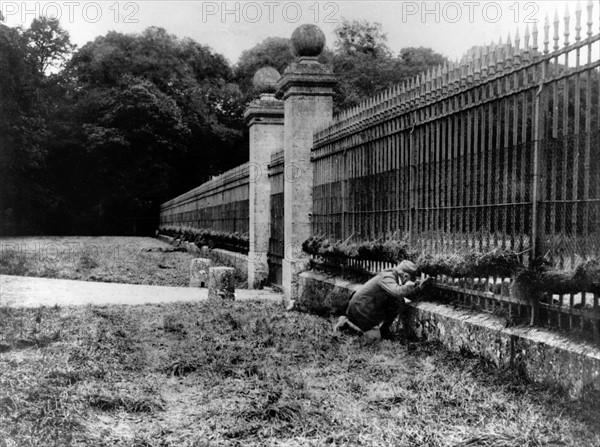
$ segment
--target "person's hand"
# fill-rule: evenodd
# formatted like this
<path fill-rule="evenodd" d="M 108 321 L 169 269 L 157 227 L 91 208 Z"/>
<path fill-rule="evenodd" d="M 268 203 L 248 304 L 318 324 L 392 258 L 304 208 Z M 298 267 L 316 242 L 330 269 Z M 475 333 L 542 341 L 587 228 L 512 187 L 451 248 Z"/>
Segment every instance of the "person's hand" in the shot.
<path fill-rule="evenodd" d="M 404 285 L 412 287 L 416 287 L 416 284 L 412 281 L 406 281 L 408 282 L 404 283 Z"/>

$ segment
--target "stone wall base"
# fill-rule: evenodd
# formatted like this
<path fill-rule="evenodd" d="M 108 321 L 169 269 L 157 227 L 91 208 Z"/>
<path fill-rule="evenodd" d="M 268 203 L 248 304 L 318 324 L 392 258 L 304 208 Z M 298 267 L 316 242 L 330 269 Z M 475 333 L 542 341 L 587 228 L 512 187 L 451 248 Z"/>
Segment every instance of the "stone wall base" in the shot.
<path fill-rule="evenodd" d="M 156 238 L 171 245 L 185 248 L 189 253 L 198 254 L 202 257 L 204 257 L 212 259 L 214 264 L 222 264 L 237 269 L 239 275 L 247 278 L 248 272 L 248 255 L 243 254 L 220 249 L 210 249 L 206 246 L 199 247 L 195 244 L 191 242 L 182 242 L 172 237 L 160 234 Z"/>
<path fill-rule="evenodd" d="M 215 249 L 209 250 L 205 247 L 201 247 L 204 249 L 206 248 L 210 254 L 210 257 L 214 260 L 235 268 L 239 270 L 243 275 L 247 277 L 248 273 L 248 256 L 244 254 L 229 251 L 221 249 Z"/>
<path fill-rule="evenodd" d="M 360 285 L 344 280 L 326 276 L 312 271 L 308 271 L 299 274 L 298 285 L 298 297 L 295 303 L 295 308 L 299 310 L 324 315 L 340 315 L 344 314 L 351 295 Z"/>
<path fill-rule="evenodd" d="M 161 241 L 172 245 L 175 239 L 172 237 L 166 235 L 160 234 L 159 234 L 155 237 Z"/>
<path fill-rule="evenodd" d="M 429 302 L 410 303 L 409 325 L 408 332 L 422 340 L 439 342 L 449 350 L 470 353 L 494 364 L 500 368 L 511 368 L 532 381 L 564 389 L 571 397 L 580 398 L 600 392 L 600 349 L 587 343 L 574 342 L 560 334 L 537 328 L 521 327 L 507 328 L 500 317 Z M 351 294 L 359 285 L 313 272 L 305 272 L 300 275 L 298 300 L 295 304 L 298 309 L 322 314 L 327 313 L 340 314 L 344 312 Z"/>

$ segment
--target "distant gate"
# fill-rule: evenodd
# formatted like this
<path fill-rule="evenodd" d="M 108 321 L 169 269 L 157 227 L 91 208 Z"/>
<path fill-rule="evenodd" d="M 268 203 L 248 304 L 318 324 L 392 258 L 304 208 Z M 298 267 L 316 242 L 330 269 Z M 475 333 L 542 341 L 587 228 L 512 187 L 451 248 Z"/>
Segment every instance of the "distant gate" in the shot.
<path fill-rule="evenodd" d="M 284 255 L 284 162 L 283 151 L 272 155 L 269 167 L 269 175 L 271 190 L 270 210 L 271 220 L 271 228 L 269 242 L 268 262 L 269 268 L 269 283 L 278 286 L 282 286 L 282 262 Z"/>

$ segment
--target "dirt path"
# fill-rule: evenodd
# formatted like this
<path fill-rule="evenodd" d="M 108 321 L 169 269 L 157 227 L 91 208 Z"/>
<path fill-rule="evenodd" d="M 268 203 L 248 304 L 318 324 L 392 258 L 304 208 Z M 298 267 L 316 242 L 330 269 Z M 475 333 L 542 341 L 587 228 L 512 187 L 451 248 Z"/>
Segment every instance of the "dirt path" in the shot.
<path fill-rule="evenodd" d="M 87 305 L 129 304 L 133 305 L 183 301 L 195 301 L 207 299 L 207 289 L 180 287 L 152 286 L 96 282 L 1 275 L 0 275 L 0 306 L 23 307 Z M 253 290 L 237 289 L 235 299 L 242 300 L 257 299 L 273 301 L 282 301 L 282 294 L 269 290 Z"/>

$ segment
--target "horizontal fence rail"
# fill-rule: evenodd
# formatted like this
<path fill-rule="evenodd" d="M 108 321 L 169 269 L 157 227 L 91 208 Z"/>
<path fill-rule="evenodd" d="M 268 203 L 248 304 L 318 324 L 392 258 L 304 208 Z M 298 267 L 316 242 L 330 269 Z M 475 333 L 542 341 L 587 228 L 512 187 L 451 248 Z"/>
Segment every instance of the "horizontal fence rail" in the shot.
<path fill-rule="evenodd" d="M 249 230 L 249 165 L 246 163 L 218 176 L 196 188 L 177 197 L 161 205 L 160 216 L 160 227 L 170 226 L 217 230 L 222 232 L 247 234 Z"/>
<path fill-rule="evenodd" d="M 537 27 L 508 43 L 475 48 L 464 60 L 431 70 L 402 85 L 394 87 L 334 117 L 332 123 L 315 133 L 311 157 L 314 165 L 313 234 L 334 241 L 359 244 L 371 241 L 402 240 L 419 253 L 434 255 L 508 250 L 519 254 L 523 267 L 539 256 L 549 260 L 556 269 L 570 270 L 587 258 L 600 257 L 600 33 L 593 34 L 593 2 L 586 5 L 587 22 L 582 23 L 582 9 L 577 9 L 573 36 L 568 15 L 563 19 L 562 34 L 558 17 L 551 23 L 547 20 L 539 37 Z M 509 278 L 451 278 L 439 276 L 439 287 L 458 301 L 506 311 L 509 316 L 532 313 L 531 303 L 514 299 Z M 537 320 L 552 327 L 590 329 L 598 340 L 598 295 L 575 289 L 573 294 L 543 296 Z M 356 267 L 373 272 L 393 264 L 353 259 L 336 259 L 343 268 Z"/>

